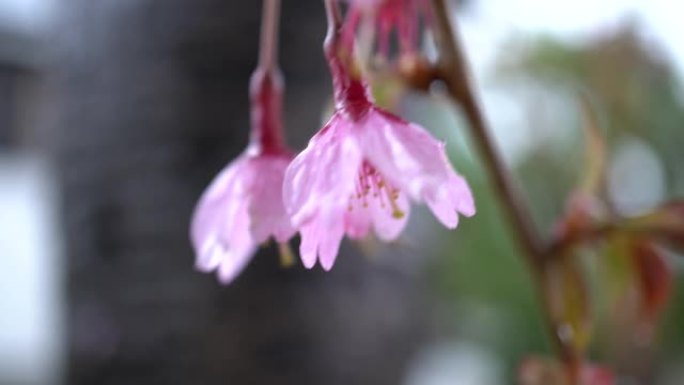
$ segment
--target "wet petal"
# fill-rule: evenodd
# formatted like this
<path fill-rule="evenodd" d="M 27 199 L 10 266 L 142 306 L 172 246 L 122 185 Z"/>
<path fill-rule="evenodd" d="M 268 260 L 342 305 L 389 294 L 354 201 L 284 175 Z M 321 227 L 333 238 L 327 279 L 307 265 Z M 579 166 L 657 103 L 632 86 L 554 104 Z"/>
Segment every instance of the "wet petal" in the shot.
<path fill-rule="evenodd" d="M 372 224 L 369 210 L 358 202 L 350 202 L 345 218 L 345 231 L 348 236 L 353 239 L 363 239 L 368 233 Z"/>
<path fill-rule="evenodd" d="M 422 191 L 426 184 L 432 184 L 436 183 L 435 179 L 445 179 L 450 166 L 444 157 L 444 144 L 436 140 L 424 129 L 418 125 L 406 122 L 395 116 L 375 108 L 367 117 L 363 123 L 365 127 L 356 131 L 365 157 L 387 178 L 402 190 L 407 191 L 412 198 L 416 200 L 420 199 Z"/>
<path fill-rule="evenodd" d="M 212 243 L 212 239 L 217 237 L 217 233 L 216 229 L 223 226 L 225 214 L 231 201 L 231 197 L 236 195 L 236 177 L 243 165 L 241 160 L 236 160 L 230 164 L 217 175 L 203 194 L 197 204 L 192 218 L 190 232 L 192 242 L 197 256 L 207 251 L 209 246 L 207 244 Z"/>
<path fill-rule="evenodd" d="M 249 197 L 249 212 L 251 220 L 251 229 L 254 240 L 259 244 L 265 242 L 271 235 L 279 242 L 286 242 L 294 235 L 295 229 L 291 226 L 290 219 L 285 210 L 282 195 L 282 188 L 285 171 L 291 160 L 289 156 L 262 156 L 252 160 L 253 171 L 256 176 L 251 187 L 252 192 Z"/>
<path fill-rule="evenodd" d="M 222 283 L 227 284 L 237 277 L 251 260 L 256 250 L 257 245 L 253 240 L 249 231 L 249 222 L 250 220 L 246 204 L 241 204 L 237 205 L 233 205 L 231 210 L 226 213 L 225 240 L 218 242 L 216 246 L 220 251 L 220 263 L 217 270 L 219 279 Z"/>
<path fill-rule="evenodd" d="M 458 212 L 467 216 L 471 216 L 475 214 L 474 200 L 471 192 L 463 178 L 457 175 L 454 175 L 449 178 L 449 182 L 445 185 L 435 189 L 428 189 L 424 194 L 424 199 L 432 212 L 445 226 L 452 229 L 457 227 L 458 223 Z"/>
<path fill-rule="evenodd" d="M 342 239 L 344 235 L 344 230 L 343 213 L 337 212 L 328 213 L 329 218 L 324 218 L 328 221 L 326 230 L 319 238 L 319 259 L 324 270 L 329 271 L 333 266 L 337 256 Z"/>
<path fill-rule="evenodd" d="M 256 245 L 250 231 L 250 217 L 247 210 L 249 201 L 248 194 L 252 176 L 248 160 L 244 157 L 239 157 L 220 172 L 211 183 L 200 199 L 193 215 L 191 226 L 191 238 L 196 255 L 195 265 L 198 270 L 205 272 L 218 270 L 221 281 L 228 284 L 247 264 L 253 255 Z"/>
<path fill-rule="evenodd" d="M 321 231 L 319 224 L 316 222 L 310 222 L 299 229 L 301 238 L 300 249 L 300 257 L 304 266 L 308 269 L 312 269 L 317 260 L 318 251 L 319 235 Z"/>
<path fill-rule="evenodd" d="M 290 215 L 292 222 L 295 227 L 302 225 L 316 215 L 320 208 L 337 211 L 341 207 L 346 208 L 350 196 L 354 188 L 354 181 L 356 177 L 361 159 L 360 151 L 355 141 L 347 134 L 349 122 L 340 117 L 336 114 L 324 129 L 314 136 L 305 150 L 298 155 L 286 170 L 283 188 L 283 197 L 286 209 Z"/>
<path fill-rule="evenodd" d="M 330 270 L 334 264 L 344 232 L 343 213 L 324 213 L 323 215 L 317 216 L 308 223 L 300 228 L 301 241 L 300 248 L 300 256 L 305 267 L 309 269 L 315 265 L 316 260 L 320 259 L 322 267 L 326 270 Z"/>
<path fill-rule="evenodd" d="M 395 116 L 375 108 L 367 117 L 363 129 L 355 130 L 364 155 L 382 175 L 417 202 L 425 201 L 442 223 L 452 228 L 458 224 L 458 211 L 469 216 L 474 214 L 475 210 L 471 192 L 465 180 L 453 170 L 448 160 L 443 143 L 436 140 L 424 129 L 418 125 L 406 122 Z"/>
<path fill-rule="evenodd" d="M 398 238 L 398 237 L 405 227 L 407 223 L 410 211 L 410 205 L 406 194 L 400 193 L 392 203 L 386 196 L 384 200 L 374 199 L 371 206 L 373 226 L 376 234 L 378 238 L 384 241 L 392 241 Z"/>
<path fill-rule="evenodd" d="M 244 269 L 251 260 L 255 249 L 251 247 L 250 249 L 242 252 L 232 251 L 226 250 L 222 257 L 222 262 L 218 268 L 218 278 L 221 283 L 228 284 L 232 282 Z"/>

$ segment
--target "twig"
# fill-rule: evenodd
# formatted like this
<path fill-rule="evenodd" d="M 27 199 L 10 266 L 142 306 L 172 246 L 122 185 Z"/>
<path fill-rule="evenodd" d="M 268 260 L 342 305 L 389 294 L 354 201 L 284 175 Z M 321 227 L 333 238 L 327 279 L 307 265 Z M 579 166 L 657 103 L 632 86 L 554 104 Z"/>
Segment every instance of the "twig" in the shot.
<path fill-rule="evenodd" d="M 558 332 L 557 327 L 551 318 L 550 299 L 544 288 L 546 274 L 547 252 L 532 223 L 518 191 L 511 181 L 510 173 L 504 164 L 494 143 L 484 117 L 469 81 L 469 73 L 465 57 L 452 25 L 445 0 L 432 0 L 435 19 L 434 31 L 439 55 L 437 72 L 444 83 L 453 102 L 461 107 L 467 119 L 471 133 L 480 153 L 486 169 L 492 181 L 495 192 L 512 225 L 512 229 L 523 251 L 524 256 L 536 282 L 543 303 L 545 315 L 552 339 L 562 359 L 566 364 L 572 377 L 576 377 L 578 361 L 577 354 L 572 347 L 563 341 Z M 574 384 L 577 378 L 571 378 Z"/>
<path fill-rule="evenodd" d="M 279 20 L 280 8 L 280 0 L 264 0 L 263 3 L 260 43 L 259 60 L 259 67 L 265 70 L 273 70 L 276 66 L 277 56 Z"/>

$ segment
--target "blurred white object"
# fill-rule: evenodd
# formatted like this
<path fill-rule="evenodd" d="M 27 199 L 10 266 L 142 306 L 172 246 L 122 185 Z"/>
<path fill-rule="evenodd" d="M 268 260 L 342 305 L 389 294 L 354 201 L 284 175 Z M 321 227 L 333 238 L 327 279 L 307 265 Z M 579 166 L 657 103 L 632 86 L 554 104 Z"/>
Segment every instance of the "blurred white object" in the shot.
<path fill-rule="evenodd" d="M 665 196 L 665 174 L 661 160 L 651 147 L 645 142 L 636 138 L 632 138 L 620 142 L 611 158 L 607 177 L 608 183 L 608 194 L 616 209 L 621 213 L 627 215 L 637 215 L 655 207 L 662 202 Z"/>
<path fill-rule="evenodd" d="M 500 87 L 492 77 L 494 63 L 506 54 L 507 44 L 514 37 L 521 39 L 546 35 L 577 43 L 613 30 L 626 21 L 635 23 L 641 27 L 640 31 L 647 40 L 652 42 L 658 53 L 666 55 L 680 72 L 684 72 L 684 45 L 680 42 L 684 27 L 679 13 L 673 11 L 672 0 L 578 0 L 567 2 L 540 0 L 490 0 L 474 2 L 457 15 L 460 33 L 477 86 L 478 92 L 498 146 L 508 162 L 515 163 L 539 140 L 538 133 L 531 130 L 529 119 L 520 114 L 530 102 L 536 112 L 541 110 L 537 100 L 528 101 Z M 553 108 L 550 112 L 554 117 L 559 111 Z M 546 101 L 544 108 L 550 107 Z M 557 117 L 555 121 L 564 121 Z"/>
<path fill-rule="evenodd" d="M 462 341 L 455 341 L 442 343 L 428 347 L 421 352 L 411 364 L 404 383 L 406 385 L 496 385 L 505 383 L 500 360 L 481 346 Z"/>
<path fill-rule="evenodd" d="M 0 25 L 25 32 L 32 33 L 37 32 L 45 28 L 52 16 L 54 0 L 0 0 Z"/>
<path fill-rule="evenodd" d="M 0 155 L 0 384 L 59 384 L 61 378 L 63 335 L 62 308 L 62 265 L 56 217 L 57 189 L 48 162 L 32 157 Z"/>

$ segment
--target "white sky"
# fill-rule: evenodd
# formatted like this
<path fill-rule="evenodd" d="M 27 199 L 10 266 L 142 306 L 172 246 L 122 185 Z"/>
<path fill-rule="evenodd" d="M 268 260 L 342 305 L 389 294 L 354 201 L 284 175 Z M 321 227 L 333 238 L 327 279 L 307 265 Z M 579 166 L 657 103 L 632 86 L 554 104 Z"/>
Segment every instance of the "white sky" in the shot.
<path fill-rule="evenodd" d="M 46 27 L 49 21 L 53 2 L 59 0 L 0 0 L 0 25 L 4 26 L 8 25 L 23 31 L 32 32 Z"/>
<path fill-rule="evenodd" d="M 463 33 L 483 35 L 482 39 L 500 40 L 513 32 L 545 32 L 573 38 L 582 38 L 613 27 L 626 18 L 632 18 L 642 22 L 647 35 L 656 38 L 676 60 L 681 69 L 684 62 L 684 45 L 680 42 L 684 34 L 684 25 L 681 18 L 684 4 L 676 0 L 584 0 L 562 1 L 536 0 L 480 0 L 462 18 Z"/>
<path fill-rule="evenodd" d="M 530 138 L 535 137 L 525 116 L 525 102 L 514 98 L 511 94 L 493 87 L 488 80 L 495 59 L 501 56 L 502 43 L 515 34 L 534 36 L 539 33 L 549 34 L 572 40 L 583 40 L 599 33 L 615 28 L 628 18 L 636 21 L 649 41 L 654 41 L 673 61 L 680 74 L 684 73 L 684 45 L 681 41 L 684 36 L 684 23 L 680 16 L 684 10 L 684 3 L 674 0 L 584 0 L 562 1 L 538 0 L 479 0 L 459 16 L 461 36 L 467 51 L 487 115 L 495 132 L 498 141 L 508 159 L 514 161 L 532 145 Z"/>

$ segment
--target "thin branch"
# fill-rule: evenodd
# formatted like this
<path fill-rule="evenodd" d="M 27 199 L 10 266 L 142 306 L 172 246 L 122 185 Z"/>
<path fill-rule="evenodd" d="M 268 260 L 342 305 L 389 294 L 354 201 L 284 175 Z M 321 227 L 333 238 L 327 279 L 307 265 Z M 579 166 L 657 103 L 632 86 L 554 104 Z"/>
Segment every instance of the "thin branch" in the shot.
<path fill-rule="evenodd" d="M 490 132 L 471 85 L 467 62 L 449 16 L 449 10 L 444 0 L 432 0 L 434 11 L 434 32 L 439 55 L 437 70 L 440 78 L 445 84 L 450 97 L 465 113 L 471 133 L 480 153 L 486 169 L 492 181 L 496 195 L 511 223 L 513 231 L 523 251 L 523 254 L 535 280 L 552 340 L 567 367 L 572 382 L 576 383 L 578 360 L 577 353 L 559 335 L 557 327 L 551 317 L 551 299 L 544 288 L 546 277 L 547 256 L 546 249 L 531 221 L 517 188 L 512 182 L 509 172 L 502 160 L 491 136 Z"/>
<path fill-rule="evenodd" d="M 262 14 L 259 59 L 259 67 L 268 70 L 273 70 L 277 66 L 278 44 L 278 36 L 280 12 L 280 0 L 264 0 Z"/>
<path fill-rule="evenodd" d="M 497 196 L 512 223 L 513 227 L 531 265 L 543 265 L 543 248 L 520 197 L 517 189 L 512 182 L 509 174 L 495 146 L 469 80 L 469 73 L 464 56 L 448 15 L 448 9 L 443 0 L 433 0 L 435 11 L 436 36 L 440 56 L 438 72 L 445 83 L 451 97 L 455 99 L 463 110 L 469 123 L 473 137 L 478 147 L 494 185 Z"/>

